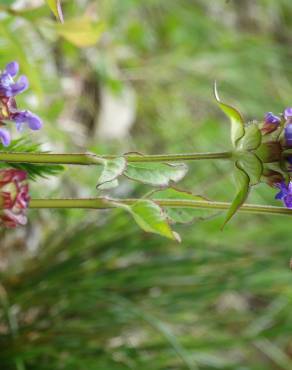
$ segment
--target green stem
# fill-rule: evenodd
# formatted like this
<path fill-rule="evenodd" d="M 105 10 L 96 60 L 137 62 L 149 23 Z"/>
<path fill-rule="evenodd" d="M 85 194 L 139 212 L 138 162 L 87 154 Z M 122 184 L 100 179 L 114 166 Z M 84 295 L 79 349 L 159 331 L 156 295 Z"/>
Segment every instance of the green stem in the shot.
<path fill-rule="evenodd" d="M 102 159 L 93 154 L 62 154 L 40 153 L 21 153 L 15 152 L 11 153 L 5 152 L 0 152 L 0 162 L 21 163 L 26 163 L 45 164 L 43 163 L 52 164 L 61 164 L 84 165 L 93 165 L 93 164 L 97 165 L 102 163 Z"/>
<path fill-rule="evenodd" d="M 15 152 L 11 153 L 5 152 L 0 152 L 0 162 L 21 163 L 34 163 L 39 164 L 43 163 L 56 164 L 89 165 L 97 165 L 102 164 L 104 159 L 114 159 L 120 156 L 110 155 L 98 156 L 94 154 L 86 153 L 74 154 L 62 154 L 40 153 L 21 153 Z M 184 161 L 210 159 L 227 159 L 232 157 L 232 152 L 215 152 L 213 153 L 197 153 L 175 154 L 140 155 L 132 153 L 124 155 L 128 162 L 169 162 Z"/>
<path fill-rule="evenodd" d="M 130 162 L 164 162 L 187 161 L 197 160 L 214 159 L 229 159 L 233 156 L 231 152 L 208 152 L 206 153 L 196 153 L 174 154 L 168 154 L 146 155 L 141 155 L 129 154 L 125 155 L 129 163 Z"/>
<path fill-rule="evenodd" d="M 90 209 L 106 209 L 118 207 L 117 203 L 122 204 L 131 205 L 140 199 L 129 199 L 117 200 L 102 198 L 90 198 L 88 199 L 32 199 L 30 202 L 30 208 L 34 209 L 47 208 L 67 208 Z M 154 199 L 156 203 L 163 207 L 180 208 L 208 209 L 219 210 L 226 210 L 230 208 L 230 203 L 224 202 L 199 201 L 193 200 L 158 199 L 157 199 Z M 288 215 L 292 216 L 292 209 L 288 209 L 281 207 L 257 205 L 249 204 L 245 204 L 238 210 L 242 212 L 258 214 L 267 214 Z"/>

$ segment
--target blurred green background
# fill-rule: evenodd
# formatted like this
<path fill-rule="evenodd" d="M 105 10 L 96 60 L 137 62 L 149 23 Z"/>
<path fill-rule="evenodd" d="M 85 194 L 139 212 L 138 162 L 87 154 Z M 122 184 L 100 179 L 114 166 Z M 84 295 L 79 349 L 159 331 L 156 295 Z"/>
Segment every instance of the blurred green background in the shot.
<path fill-rule="evenodd" d="M 220 232 L 223 216 L 177 228 L 184 240 L 180 245 L 162 238 L 141 232 L 128 215 L 121 212 L 81 211 L 31 211 L 28 227 L 13 231 L 1 230 L 0 263 L 0 370 L 44 370 L 48 369 L 117 370 L 235 369 L 241 370 L 292 369 L 292 276 L 289 266 L 291 251 L 291 221 L 288 217 L 239 214 Z M 66 28 L 61 29 L 42 0 L 23 1 L 0 1 L 0 65 L 16 59 L 30 79 L 31 90 L 18 99 L 20 105 L 28 107 L 43 117 L 45 124 L 43 131 L 31 134 L 32 140 L 43 143 L 43 149 L 55 151 L 90 151 L 101 154 L 126 152 L 163 153 L 229 150 L 229 123 L 217 108 L 212 93 L 213 80 L 218 80 L 222 98 L 239 108 L 247 120 L 261 119 L 266 111 L 280 112 L 291 104 L 292 0 L 79 0 L 62 2 Z M 190 164 L 189 174 L 179 186 L 218 201 L 231 201 L 233 193 L 230 164 L 220 161 L 203 161 Z M 60 196 L 95 196 L 98 174 L 95 168 L 70 167 L 60 176 L 31 184 L 33 196 L 49 197 Z M 112 195 L 119 197 L 140 196 L 151 189 L 146 186 L 136 185 L 124 179 Z M 249 203 L 275 204 L 273 190 L 261 184 L 249 196 Z"/>

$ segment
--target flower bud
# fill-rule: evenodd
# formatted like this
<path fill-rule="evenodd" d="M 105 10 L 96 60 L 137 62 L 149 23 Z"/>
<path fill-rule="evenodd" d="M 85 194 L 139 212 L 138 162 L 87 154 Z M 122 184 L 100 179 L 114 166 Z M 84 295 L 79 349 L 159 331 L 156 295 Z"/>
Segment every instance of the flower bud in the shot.
<path fill-rule="evenodd" d="M 25 171 L 14 169 L 4 169 L 0 171 L 0 224 L 4 226 L 9 228 L 13 228 L 21 225 L 25 225 L 27 221 L 26 212 L 28 205 L 30 197 L 28 192 L 29 188 L 26 180 L 27 178 L 27 174 Z"/>

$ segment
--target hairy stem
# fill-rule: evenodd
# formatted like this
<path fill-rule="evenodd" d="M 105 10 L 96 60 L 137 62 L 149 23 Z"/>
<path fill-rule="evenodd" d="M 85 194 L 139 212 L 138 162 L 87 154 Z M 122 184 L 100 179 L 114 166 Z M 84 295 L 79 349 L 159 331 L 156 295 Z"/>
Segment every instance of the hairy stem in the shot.
<path fill-rule="evenodd" d="M 127 205 L 131 205 L 140 199 L 121 199 L 93 198 L 87 199 L 32 199 L 30 202 L 30 208 L 34 209 L 47 208 L 66 208 L 103 209 L 116 208 L 118 203 Z M 226 210 L 230 208 L 230 203 L 224 202 L 203 201 L 189 200 L 163 199 L 155 199 L 156 203 L 163 207 L 180 208 L 208 209 L 221 210 Z M 292 215 L 292 209 L 288 209 L 281 207 L 259 205 L 245 204 L 238 211 L 249 213 L 260 214 Z"/>
<path fill-rule="evenodd" d="M 99 156 L 90 153 L 70 154 L 36 153 L 21 153 L 15 152 L 11 153 L 5 152 L 0 152 L 0 162 L 21 163 L 28 163 L 43 164 L 43 163 L 54 164 L 89 165 L 97 165 L 102 164 L 104 159 L 114 159 L 120 156 L 110 155 Z M 133 153 L 125 154 L 124 156 L 128 162 L 168 162 L 185 161 L 211 159 L 228 159 L 232 157 L 232 152 L 215 152 L 213 153 L 197 153 L 175 154 L 144 155 Z"/>

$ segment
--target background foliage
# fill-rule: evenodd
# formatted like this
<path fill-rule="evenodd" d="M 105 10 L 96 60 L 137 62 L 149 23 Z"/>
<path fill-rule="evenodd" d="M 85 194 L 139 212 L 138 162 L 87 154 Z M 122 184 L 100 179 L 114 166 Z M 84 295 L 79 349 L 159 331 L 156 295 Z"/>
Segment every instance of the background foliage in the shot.
<path fill-rule="evenodd" d="M 72 211 L 30 211 L 30 225 L 14 232 L 1 230 L 1 255 L 0 368 L 7 369 L 252 369 L 292 369 L 291 317 L 292 279 L 288 266 L 291 253 L 291 220 L 283 217 L 237 215 L 222 233 L 220 229 L 223 217 L 177 228 L 184 238 L 182 245 L 139 231 L 129 216 L 120 212 Z M 246 120 L 261 118 L 266 111 L 278 112 L 291 105 L 291 75 L 292 5 L 290 0 L 247 0 L 243 1 L 177 0 L 98 0 L 62 1 L 65 25 L 58 24 L 44 1 L 30 1 L 2 1 L 0 30 L 1 66 L 11 60 L 18 60 L 31 81 L 31 91 L 19 98 L 45 119 L 45 127 L 42 133 L 33 133 L 33 140 L 44 143 L 43 150 L 60 151 L 91 151 L 104 154 L 116 154 L 132 151 L 150 153 L 225 150 L 229 148 L 229 124 L 212 99 L 212 83 L 218 80 L 222 97 L 242 110 Z M 209 162 L 194 162 L 181 186 L 216 200 L 231 201 L 230 165 L 223 161 Z M 95 196 L 99 172 L 93 168 L 70 168 L 59 179 L 39 180 L 32 184 L 33 196 Z M 140 196 L 151 188 L 145 185 L 135 185 L 124 179 L 114 196 Z M 254 190 L 249 201 L 271 205 L 274 192 L 262 185 Z"/>

